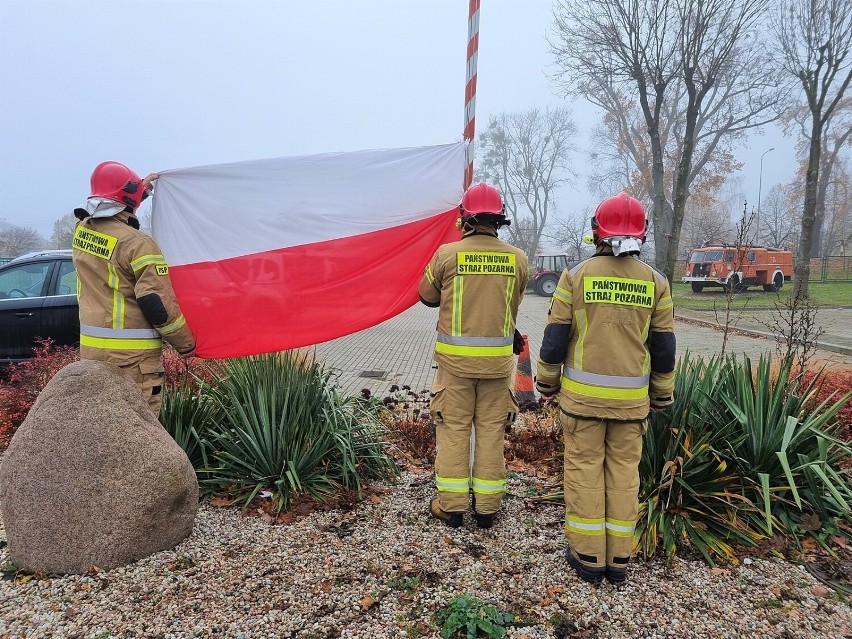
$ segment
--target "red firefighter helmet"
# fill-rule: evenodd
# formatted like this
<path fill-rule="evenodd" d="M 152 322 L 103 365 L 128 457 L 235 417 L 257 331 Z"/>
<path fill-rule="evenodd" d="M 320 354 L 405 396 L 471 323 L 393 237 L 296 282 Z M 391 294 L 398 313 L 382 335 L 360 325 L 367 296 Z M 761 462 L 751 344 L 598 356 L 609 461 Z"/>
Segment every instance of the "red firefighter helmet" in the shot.
<path fill-rule="evenodd" d="M 643 205 L 636 199 L 623 192 L 603 200 L 597 207 L 591 222 L 595 242 L 614 237 L 632 237 L 644 242 L 647 226 L 647 222 Z"/>
<path fill-rule="evenodd" d="M 460 209 L 462 217 L 470 217 L 481 214 L 504 216 L 504 208 L 502 198 L 498 189 L 485 183 L 480 182 L 468 188 L 464 194 L 461 202 Z"/>
<path fill-rule="evenodd" d="M 120 163 L 112 161 L 106 161 L 95 167 L 90 180 L 91 190 L 90 197 L 102 197 L 126 205 L 135 210 L 149 194 L 148 190 L 142 188 L 142 180 L 136 173 L 126 166 Z"/>

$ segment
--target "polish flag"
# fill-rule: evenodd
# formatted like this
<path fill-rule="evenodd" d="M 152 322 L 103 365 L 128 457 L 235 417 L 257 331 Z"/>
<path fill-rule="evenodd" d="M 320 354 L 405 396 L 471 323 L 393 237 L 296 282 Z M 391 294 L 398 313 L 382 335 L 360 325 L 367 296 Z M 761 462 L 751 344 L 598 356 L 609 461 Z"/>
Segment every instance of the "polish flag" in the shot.
<path fill-rule="evenodd" d="M 336 153 L 224 164 L 161 172 L 156 183 L 152 214 L 153 233 L 168 263 L 171 280 L 183 312 L 196 337 L 198 355 L 207 358 L 234 357 L 289 349 L 320 343 L 376 325 L 412 306 L 418 299 L 417 287 L 426 264 L 440 244 L 460 238 L 456 225 L 465 164 L 465 142 L 440 146 Z"/>

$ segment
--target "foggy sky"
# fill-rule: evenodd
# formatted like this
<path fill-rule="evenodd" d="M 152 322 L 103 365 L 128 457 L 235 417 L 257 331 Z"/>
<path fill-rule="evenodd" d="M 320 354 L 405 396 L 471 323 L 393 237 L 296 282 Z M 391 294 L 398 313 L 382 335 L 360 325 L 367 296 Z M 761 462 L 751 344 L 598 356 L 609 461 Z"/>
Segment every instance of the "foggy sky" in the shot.
<path fill-rule="evenodd" d="M 0 218 L 17 225 L 31 227 L 49 239 L 55 219 L 68 214 L 88 196 L 90 171 L 102 160 L 119 160 L 140 173 L 200 165 L 313 153 L 442 144 L 462 139 L 468 2 L 463 0 L 329 0 L 220 2 L 212 0 L 0 0 Z M 483 131 L 490 115 L 565 104 L 547 77 L 553 70 L 545 37 L 552 23 L 551 4 L 548 0 L 483 0 L 481 9 L 476 132 Z M 782 139 L 774 128 L 764 136 L 754 136 L 740 152 L 742 187 L 750 203 L 757 199 L 760 154 L 772 146 L 763 163 L 762 196 L 776 183 L 790 180 L 795 164 L 793 141 Z M 581 134 L 575 166 L 581 170 L 586 161 L 587 134 L 600 120 L 591 105 L 579 103 L 572 106 Z M 582 175 L 575 186 L 562 192 L 555 209 L 567 212 L 594 205 Z"/>

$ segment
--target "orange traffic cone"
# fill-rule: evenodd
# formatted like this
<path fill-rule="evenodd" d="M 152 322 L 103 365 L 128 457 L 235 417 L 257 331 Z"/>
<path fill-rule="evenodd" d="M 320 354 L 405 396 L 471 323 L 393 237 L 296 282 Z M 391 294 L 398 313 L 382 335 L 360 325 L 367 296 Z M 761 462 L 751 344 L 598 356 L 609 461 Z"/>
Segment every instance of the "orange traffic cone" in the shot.
<path fill-rule="evenodd" d="M 523 334 L 524 345 L 523 349 L 519 355 L 516 366 L 514 384 L 514 395 L 520 406 L 530 402 L 536 402 L 531 366 L 528 336 Z"/>

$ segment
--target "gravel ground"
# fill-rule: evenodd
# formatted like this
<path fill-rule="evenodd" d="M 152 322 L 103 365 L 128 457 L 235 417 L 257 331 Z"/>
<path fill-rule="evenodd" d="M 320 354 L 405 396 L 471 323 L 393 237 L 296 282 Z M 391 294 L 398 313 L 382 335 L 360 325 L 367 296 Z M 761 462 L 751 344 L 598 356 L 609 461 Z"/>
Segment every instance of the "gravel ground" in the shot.
<path fill-rule="evenodd" d="M 852 637 L 852 608 L 799 567 L 781 560 L 748 559 L 738 568 L 713 569 L 700 562 L 676 559 L 668 569 L 659 562 L 633 564 L 627 585 L 616 588 L 606 583 L 595 588 L 569 573 L 563 557 L 562 507 L 523 499 L 533 479 L 512 476 L 502 516 L 493 529 L 480 532 L 470 520 L 462 529 L 451 530 L 425 514 L 433 490 L 431 476 L 406 473 L 396 485 L 380 485 L 355 510 L 314 512 L 287 525 L 270 525 L 256 517 L 243 517 L 237 509 L 200 506 L 193 534 L 172 551 L 162 552 L 132 565 L 87 576 L 18 578 L 0 581 L 0 638 L 212 637 L 234 639 L 298 638 L 439 637 L 434 614 L 456 595 L 470 593 L 517 617 L 506 636 L 518 639 L 584 637 L 828 638 Z M 4 543 L 0 563 L 9 559 Z"/>

